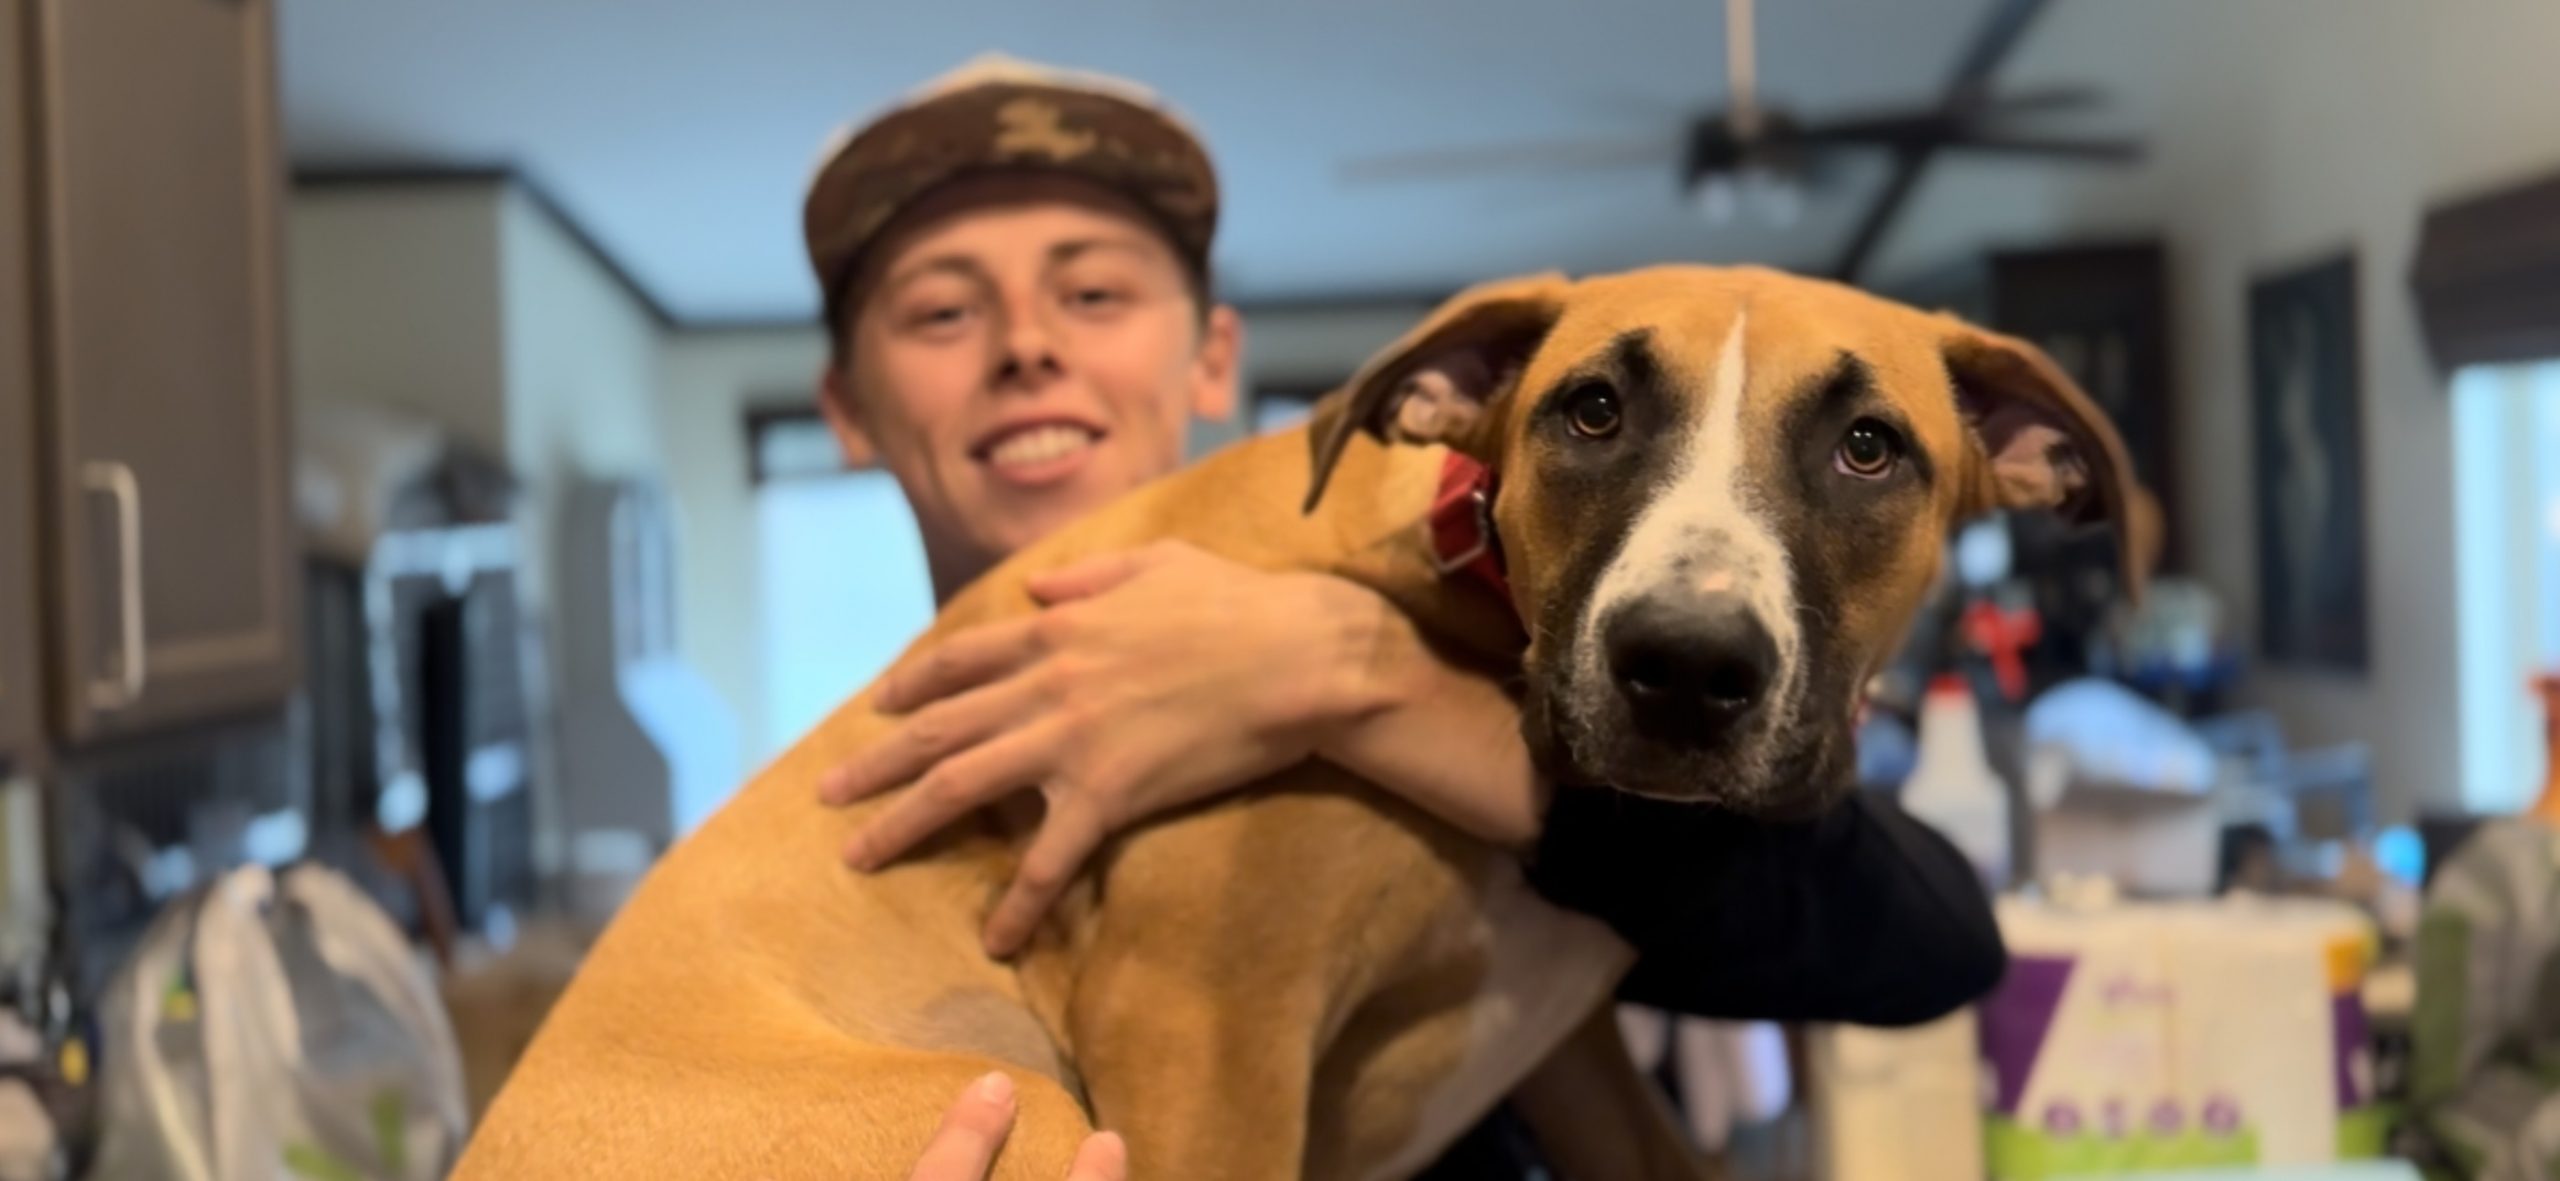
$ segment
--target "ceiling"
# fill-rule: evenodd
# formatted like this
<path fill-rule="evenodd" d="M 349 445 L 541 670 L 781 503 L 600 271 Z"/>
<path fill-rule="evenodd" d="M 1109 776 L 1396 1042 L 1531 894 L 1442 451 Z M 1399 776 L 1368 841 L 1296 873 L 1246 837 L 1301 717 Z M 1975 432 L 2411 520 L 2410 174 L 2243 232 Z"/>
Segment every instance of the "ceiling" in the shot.
<path fill-rule="evenodd" d="M 1851 168 L 1837 195 L 1812 203 L 1795 226 L 1708 226 L 1677 199 L 1673 147 L 1683 115 L 1724 97 L 1722 15 L 1714 0 L 1264 0 L 1014 0 L 894 6 L 823 0 L 439 0 L 431 4 L 282 0 L 282 53 L 289 140 L 297 164 L 515 164 L 544 188 L 663 306 L 684 322 L 803 319 L 815 305 L 796 236 L 800 189 L 828 132 L 972 55 L 991 50 L 1142 78 L 1182 106 L 1211 141 L 1229 196 L 1217 265 L 1228 296 L 1253 302 L 1436 292 L 1492 275 L 1553 266 L 1585 271 L 1681 257 L 1822 269 L 1840 246 L 1884 168 Z M 1758 5 L 1761 93 L 1804 114 L 1910 103 L 1936 93 L 1987 0 L 1773 0 Z M 1353 156 L 1520 138 L 1663 136 L 1658 167 L 1403 184 L 1346 185 L 1334 170 Z M 2062 0 L 2031 32 L 2004 79 L 2125 82 L 2124 10 L 2154 7 Z M 1961 187 L 1963 222 L 2029 226 L 2056 197 L 2050 165 L 1942 161 L 1927 184 Z M 2134 92 L 2096 127 L 2137 126 L 2147 96 Z M 1916 201 L 1911 224 L 1950 202 Z"/>

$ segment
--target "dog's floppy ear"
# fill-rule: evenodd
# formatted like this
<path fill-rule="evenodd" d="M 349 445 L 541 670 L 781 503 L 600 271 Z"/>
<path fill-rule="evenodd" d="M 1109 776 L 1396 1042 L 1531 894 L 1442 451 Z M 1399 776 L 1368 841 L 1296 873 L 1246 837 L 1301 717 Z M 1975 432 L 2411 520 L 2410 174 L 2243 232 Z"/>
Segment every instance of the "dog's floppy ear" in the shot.
<path fill-rule="evenodd" d="M 2041 350 L 2023 341 L 1951 320 L 1944 355 L 1961 410 L 1971 428 L 1977 448 L 1962 509 L 1967 517 L 1996 509 L 2053 511 L 2072 524 L 2112 524 L 2117 531 L 2120 571 L 2130 594 L 2138 597 L 2158 556 L 2164 525 L 2158 503 L 2140 484 L 2116 427 L 2094 401 Z"/>
<path fill-rule="evenodd" d="M 1310 415 L 1308 430 L 1313 462 L 1306 512 L 1318 505 L 1332 471 L 1355 432 L 1365 431 L 1382 440 L 1420 444 L 1446 444 L 1488 460 L 1486 429 L 1495 419 L 1486 409 L 1506 391 L 1561 312 L 1569 281 L 1563 274 L 1548 272 L 1480 285 L 1451 298 L 1416 327 L 1375 356 L 1342 387 L 1320 401 Z"/>

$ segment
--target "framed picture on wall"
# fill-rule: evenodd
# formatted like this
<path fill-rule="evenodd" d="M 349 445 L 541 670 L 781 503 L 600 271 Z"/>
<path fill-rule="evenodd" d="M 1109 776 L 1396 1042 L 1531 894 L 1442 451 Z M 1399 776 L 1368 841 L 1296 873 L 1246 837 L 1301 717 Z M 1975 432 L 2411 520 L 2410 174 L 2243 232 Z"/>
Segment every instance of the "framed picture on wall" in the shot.
<path fill-rule="evenodd" d="M 2367 548 L 2355 257 L 2345 253 L 2258 280 L 2250 290 L 2248 335 L 2259 583 L 2258 617 L 2261 652 L 2271 663 L 2362 674 L 2369 667 Z"/>

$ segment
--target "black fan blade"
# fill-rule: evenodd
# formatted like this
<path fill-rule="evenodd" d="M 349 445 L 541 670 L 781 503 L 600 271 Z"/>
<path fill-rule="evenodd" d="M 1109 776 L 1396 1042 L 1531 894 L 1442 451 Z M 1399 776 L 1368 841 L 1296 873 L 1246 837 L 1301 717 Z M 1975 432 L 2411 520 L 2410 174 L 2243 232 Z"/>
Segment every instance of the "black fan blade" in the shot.
<path fill-rule="evenodd" d="M 2101 104 L 2104 98 L 2103 92 L 2094 87 L 2078 85 L 2056 85 L 2002 93 L 1979 98 L 1965 113 L 1975 115 L 1993 115 L 2083 109 Z"/>
<path fill-rule="evenodd" d="M 1996 0 L 1958 63 L 1940 107 L 1946 112 L 1960 115 L 1981 107 L 1989 99 L 1991 78 L 2015 48 L 2030 24 L 2047 6 L 2050 0 Z M 1926 140 L 1896 147 L 1892 173 L 1884 189 L 1854 233 L 1834 274 L 1840 281 L 1853 283 L 1908 199 L 1937 144 Z"/>
<path fill-rule="evenodd" d="M 1892 172 L 1884 188 L 1857 227 L 1834 272 L 1834 277 L 1843 283 L 1854 283 L 1888 228 L 1915 187 L 1929 154 L 1925 148 L 1903 148 L 1896 151 Z"/>
<path fill-rule="evenodd" d="M 1973 128 L 2006 115 L 2056 111 L 2097 104 L 2101 96 L 2093 87 L 2050 87 L 2015 94 L 1986 97 L 1971 106 L 1941 108 L 1909 108 L 1850 113 L 1784 130 L 1774 138 L 1813 144 L 1864 143 L 1882 145 L 1896 145 L 1953 139 L 1975 134 Z"/>
<path fill-rule="evenodd" d="M 1773 142 L 1826 146 L 1857 144 L 1893 147 L 1941 141 L 1960 133 L 1966 124 L 1937 110 L 1922 110 L 1905 113 L 1861 115 L 1822 121 L 1780 131 L 1771 137 Z"/>
<path fill-rule="evenodd" d="M 1950 151 L 2035 156 L 2105 162 L 2134 162 L 2143 158 L 2145 147 L 2140 141 L 2125 139 L 2085 138 L 2063 138 L 1992 134 L 1964 134 L 1941 141 L 1940 149 Z"/>
<path fill-rule="evenodd" d="M 2049 0 L 1995 0 L 1995 5 L 1978 29 L 1974 40 L 1960 59 L 1949 86 L 1949 106 L 1973 105 L 1986 97 L 1991 77 L 2014 49 L 2031 23 L 2049 5 Z"/>
<path fill-rule="evenodd" d="M 1425 150 L 1345 161 L 1336 171 L 1343 180 L 1353 183 L 1442 178 L 1465 175 L 1554 168 L 1614 168 L 1644 166 L 1670 167 L 1679 157 L 1679 144 L 1664 138 L 1632 140 L 1535 141 L 1460 148 Z"/>

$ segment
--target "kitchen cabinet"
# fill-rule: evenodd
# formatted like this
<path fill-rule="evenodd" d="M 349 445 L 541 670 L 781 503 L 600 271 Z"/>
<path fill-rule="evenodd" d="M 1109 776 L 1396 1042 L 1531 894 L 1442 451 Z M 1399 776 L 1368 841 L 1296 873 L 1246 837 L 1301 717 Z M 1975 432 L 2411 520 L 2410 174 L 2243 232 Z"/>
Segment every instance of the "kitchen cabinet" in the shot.
<path fill-rule="evenodd" d="M 33 395 L 31 260 L 25 199 L 28 181 L 24 99 L 18 87 L 0 86 L 0 767 L 22 766 L 40 749 L 37 575 L 34 496 L 36 491 Z M 0 0 L 0 62 L 22 61 L 24 0 Z"/>
<path fill-rule="evenodd" d="M 283 167 L 275 108 L 272 0 L 1 0 L 12 77 L 33 82 L 0 101 L 33 104 L 13 125 L 0 168 L 22 177 L 0 194 L 30 258 L 0 270 L 28 294 L 0 332 L 24 334 L 33 349 L 0 348 L 0 364 L 32 354 L 34 430 L 4 432 L 34 447 L 38 614 L 47 728 L 53 745 L 70 750 L 276 708 L 293 688 L 299 655 L 280 297 Z M 0 375 L 0 414 L 9 412 L 8 377 Z M 19 612 L 15 583 L 0 625 Z"/>

